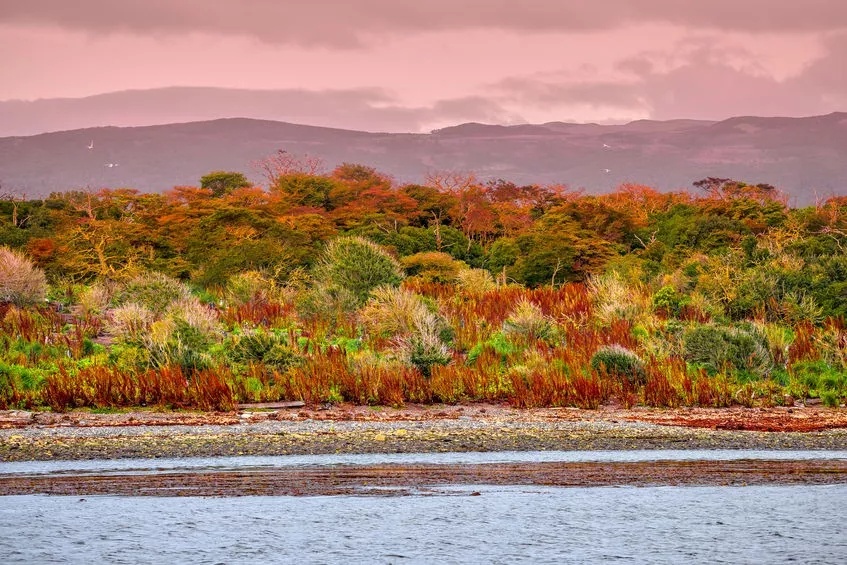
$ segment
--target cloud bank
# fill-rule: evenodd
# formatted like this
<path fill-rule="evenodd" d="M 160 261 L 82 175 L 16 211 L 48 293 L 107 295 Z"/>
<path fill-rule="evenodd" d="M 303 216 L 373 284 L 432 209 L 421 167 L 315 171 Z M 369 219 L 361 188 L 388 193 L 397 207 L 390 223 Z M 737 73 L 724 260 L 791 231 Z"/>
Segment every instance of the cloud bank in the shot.
<path fill-rule="evenodd" d="M 594 32 L 641 24 L 669 24 L 688 28 L 759 33 L 824 32 L 847 28 L 847 4 L 842 0 L 711 0 L 707 2 L 685 2 L 678 0 L 606 0 L 602 2 L 586 2 L 582 0 L 427 0 L 313 0 L 309 2 L 269 0 L 89 0 L 0 0 L 0 23 L 54 26 L 96 34 L 121 32 L 179 34 L 198 32 L 250 36 L 269 43 L 316 45 L 341 48 L 359 47 L 378 36 L 463 29 L 496 29 L 520 32 Z"/>

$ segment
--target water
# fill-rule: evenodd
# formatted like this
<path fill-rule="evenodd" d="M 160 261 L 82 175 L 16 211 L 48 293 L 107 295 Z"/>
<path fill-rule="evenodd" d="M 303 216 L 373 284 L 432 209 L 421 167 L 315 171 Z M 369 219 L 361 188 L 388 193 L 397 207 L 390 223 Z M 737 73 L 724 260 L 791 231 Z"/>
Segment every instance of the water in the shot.
<path fill-rule="evenodd" d="M 837 450 L 819 451 L 719 450 L 627 450 L 623 451 L 542 451 L 415 453 L 333 454 L 318 455 L 218 457 L 61 461 L 36 461 L 0 463 L 0 475 L 70 473 L 78 474 L 141 473 L 200 470 L 260 469 L 282 467 L 395 464 L 459 464 L 549 462 L 622 462 L 699 460 L 704 461 L 720 461 L 746 459 L 763 460 L 782 460 L 847 459 L 847 451 Z"/>
<path fill-rule="evenodd" d="M 12 496 L 0 500 L 0 552 L 4 563 L 532 563 L 590 563 L 614 561 L 628 563 L 844 563 L 847 559 L 847 539 L 843 522 L 847 485 L 821 487 L 787 486 L 770 487 L 555 488 L 478 488 L 482 496 L 340 497 L 149 498 Z M 456 495 L 467 494 L 468 489 L 455 489 Z"/>
<path fill-rule="evenodd" d="M 828 563 L 847 563 L 847 484 L 825 486 L 666 487 L 600 487 L 580 488 L 453 486 L 414 496 L 235 497 L 231 498 L 14 496 L 0 497 L 0 561 L 4 563 L 453 563 Z M 153 473 L 190 469 L 230 469 L 317 465 L 400 463 L 478 463 L 536 461 L 644 461 L 664 459 L 787 459 L 847 458 L 846 452 L 653 451 L 645 452 L 588 452 L 433 454 L 188 459 L 0 464 L 0 474 Z"/>

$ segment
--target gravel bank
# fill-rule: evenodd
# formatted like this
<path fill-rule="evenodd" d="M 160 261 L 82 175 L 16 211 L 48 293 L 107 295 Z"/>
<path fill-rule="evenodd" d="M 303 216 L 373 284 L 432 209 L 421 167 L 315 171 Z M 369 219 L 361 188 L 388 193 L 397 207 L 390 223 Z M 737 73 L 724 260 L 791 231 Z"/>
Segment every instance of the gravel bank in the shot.
<path fill-rule="evenodd" d="M 847 450 L 847 428 L 809 432 L 771 432 L 727 430 L 661 425 L 646 422 L 601 418 L 594 414 L 564 419 L 539 417 L 537 413 L 462 415 L 429 419 L 382 419 L 364 420 L 299 418 L 278 420 L 251 414 L 231 417 L 239 423 L 220 424 L 141 425 L 61 425 L 30 425 L 0 429 L 0 461 L 55 460 L 297 454 L 561 450 L 704 449 Z"/>

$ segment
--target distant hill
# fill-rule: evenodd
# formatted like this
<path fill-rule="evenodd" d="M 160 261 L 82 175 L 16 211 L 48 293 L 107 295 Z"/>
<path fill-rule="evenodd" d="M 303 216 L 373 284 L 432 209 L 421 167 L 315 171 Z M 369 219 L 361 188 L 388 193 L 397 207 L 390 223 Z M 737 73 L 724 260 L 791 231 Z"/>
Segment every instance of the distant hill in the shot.
<path fill-rule="evenodd" d="M 421 180 L 428 171 L 474 172 L 482 179 L 502 178 L 520 183 L 561 183 L 590 192 L 606 192 L 625 182 L 635 182 L 666 190 L 691 187 L 691 182 L 711 175 L 772 184 L 791 194 L 793 204 L 808 204 L 818 197 L 847 194 L 847 112 L 806 118 L 737 117 L 718 122 L 687 120 L 655 121 L 641 120 L 622 125 L 573 124 L 556 122 L 538 125 L 496 126 L 471 123 L 441 129 L 428 134 L 390 134 L 361 132 L 242 118 L 139 127 L 96 127 L 21 137 L 0 137 L 0 182 L 4 190 L 33 197 L 80 187 L 131 187 L 146 191 L 162 191 L 181 184 L 196 184 L 202 174 L 219 169 L 242 171 L 258 183 L 261 179 L 250 163 L 279 149 L 322 157 L 329 168 L 344 161 L 371 165 L 403 182 Z"/>
<path fill-rule="evenodd" d="M 0 100 L 0 137 L 20 136 L 101 126 L 140 126 L 200 121 L 237 117 L 310 124 L 374 131 L 419 131 L 409 127 L 410 121 L 374 105 L 388 103 L 381 92 L 367 89 L 312 92 L 298 89 L 276 90 L 259 90 L 209 87 L 174 87 L 118 91 L 79 98 L 53 98 L 33 100 Z"/>

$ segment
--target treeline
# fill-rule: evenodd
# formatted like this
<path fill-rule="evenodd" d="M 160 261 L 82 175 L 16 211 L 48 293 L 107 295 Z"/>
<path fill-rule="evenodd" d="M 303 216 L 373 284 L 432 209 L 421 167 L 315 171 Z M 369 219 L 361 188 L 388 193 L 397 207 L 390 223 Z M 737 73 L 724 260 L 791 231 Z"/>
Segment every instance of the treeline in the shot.
<path fill-rule="evenodd" d="M 312 163 L 280 153 L 262 162 L 268 186 L 252 186 L 242 174 L 222 171 L 204 175 L 197 187 L 178 187 L 163 195 L 125 189 L 67 192 L 36 200 L 6 199 L 0 203 L 0 406 L 102 407 L 152 405 L 230 410 L 236 402 L 278 400 L 372 403 L 506 401 L 518 406 L 597 406 L 608 401 L 659 406 L 698 405 L 712 406 L 788 404 L 814 396 L 835 407 L 847 396 L 847 197 L 832 198 L 813 207 L 791 209 L 775 187 L 712 177 L 695 183 L 695 192 L 660 193 L 646 186 L 626 185 L 607 195 L 586 195 L 557 186 L 519 186 L 506 181 L 480 183 L 465 175 L 434 175 L 424 184 L 397 185 L 370 167 L 345 164 L 325 175 Z"/>
<path fill-rule="evenodd" d="M 358 235 L 384 246 L 404 261 L 410 274 L 447 283 L 457 262 L 487 270 L 500 280 L 532 287 L 577 282 L 614 270 L 627 278 L 664 291 L 671 302 L 695 302 L 712 313 L 739 319 L 751 316 L 841 316 L 847 314 L 847 197 L 832 198 L 814 207 L 791 209 L 774 187 L 713 178 L 698 182 L 696 192 L 660 193 L 646 186 L 624 185 L 609 195 L 585 195 L 558 186 L 518 185 L 505 181 L 478 183 L 472 177 L 452 175 L 433 176 L 427 184 L 395 185 L 389 178 L 366 166 L 345 164 L 325 175 L 283 153 L 264 162 L 269 188 L 251 186 L 240 173 L 218 172 L 203 176 L 199 187 L 177 187 L 165 194 L 147 194 L 127 189 L 62 192 L 41 200 L 0 200 L 0 244 L 25 251 L 53 282 L 91 282 L 98 279 L 127 280 L 145 271 L 157 271 L 204 288 L 225 284 L 232 274 L 250 270 L 268 270 L 280 282 L 309 270 L 328 241 L 340 235 Z"/>

